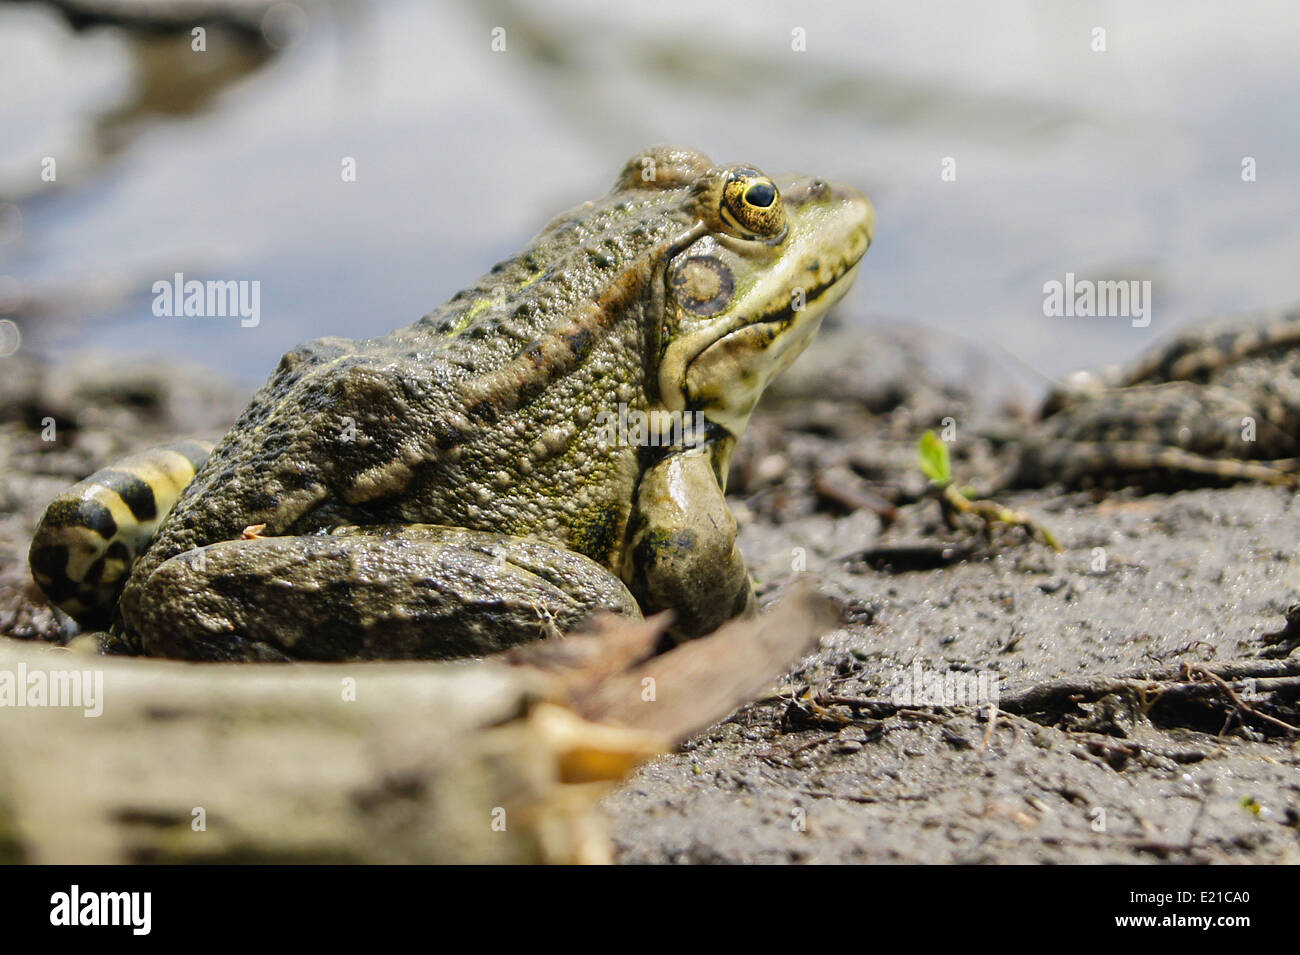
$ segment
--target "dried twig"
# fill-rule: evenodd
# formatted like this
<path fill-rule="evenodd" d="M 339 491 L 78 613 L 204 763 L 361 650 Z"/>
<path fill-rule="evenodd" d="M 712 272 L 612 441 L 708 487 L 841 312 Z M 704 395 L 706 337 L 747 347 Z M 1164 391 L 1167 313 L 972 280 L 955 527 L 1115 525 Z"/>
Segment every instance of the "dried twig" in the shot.
<path fill-rule="evenodd" d="M 724 717 L 771 685 L 772 679 L 812 646 L 818 636 L 834 626 L 837 615 L 831 602 L 808 588 L 799 588 L 766 613 L 754 618 L 735 620 L 705 638 L 689 641 L 618 674 L 605 674 L 600 681 L 569 689 L 574 706 L 586 719 L 660 733 L 678 740 Z"/>
<path fill-rule="evenodd" d="M 1215 684 L 1229 699 L 1239 712 L 1243 712 L 1259 720 L 1276 726 L 1291 734 L 1300 735 L 1300 728 L 1268 714 L 1260 712 L 1241 699 L 1233 689 L 1230 684 L 1217 675 L 1200 666 L 1190 666 L 1187 673 L 1192 679 L 1204 678 Z"/>

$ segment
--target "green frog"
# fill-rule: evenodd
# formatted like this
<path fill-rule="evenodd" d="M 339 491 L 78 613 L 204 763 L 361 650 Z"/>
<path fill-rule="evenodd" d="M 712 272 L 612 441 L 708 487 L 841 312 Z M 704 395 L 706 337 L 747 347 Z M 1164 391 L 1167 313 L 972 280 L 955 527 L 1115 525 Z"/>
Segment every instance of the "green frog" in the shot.
<path fill-rule="evenodd" d="M 1020 444 L 1019 457 L 1007 481 L 1011 486 L 1040 486 L 1053 483 L 1075 486 L 1134 485 L 1150 489 L 1169 489 L 1186 485 L 1250 480 L 1289 485 L 1300 470 L 1300 308 L 1221 320 L 1182 333 L 1128 367 L 1077 373 L 1047 397 L 1038 423 Z"/>
<path fill-rule="evenodd" d="M 763 390 L 806 346 L 826 310 L 846 292 L 873 237 L 874 211 L 861 193 L 813 177 L 766 175 L 749 164 L 718 165 L 692 148 L 650 147 L 627 162 L 609 194 L 559 215 L 521 252 L 414 324 L 370 340 L 319 339 L 288 353 L 223 440 L 211 450 L 189 441 L 150 451 L 97 473 L 54 500 L 35 535 L 29 559 L 35 578 L 52 600 L 88 628 L 111 626 L 113 643 L 125 652 L 204 660 L 319 660 L 472 657 L 570 630 L 595 610 L 634 616 L 671 609 L 676 640 L 700 635 L 753 608 L 754 596 L 724 494 L 731 455 Z"/>

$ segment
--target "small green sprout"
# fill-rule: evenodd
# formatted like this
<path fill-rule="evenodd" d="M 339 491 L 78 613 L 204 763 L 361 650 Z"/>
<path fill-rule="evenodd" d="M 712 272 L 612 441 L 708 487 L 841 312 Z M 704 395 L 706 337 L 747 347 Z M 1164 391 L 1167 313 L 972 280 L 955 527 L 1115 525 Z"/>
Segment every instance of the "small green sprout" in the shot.
<path fill-rule="evenodd" d="M 986 530 L 995 525 L 1021 526 L 1035 539 L 1058 552 L 1063 549 L 1052 532 L 1024 513 L 1013 511 L 990 500 L 971 500 L 976 495 L 970 488 L 957 488 L 952 482 L 951 463 L 948 447 L 931 429 L 923 433 L 918 444 L 918 460 L 920 469 L 930 482 L 943 510 L 945 520 L 955 528 L 957 515 L 971 515 L 981 520 Z"/>
<path fill-rule="evenodd" d="M 947 486 L 951 481 L 951 465 L 947 444 L 938 438 L 932 430 L 926 430 L 921 437 L 918 448 L 920 469 L 933 484 L 940 487 Z"/>

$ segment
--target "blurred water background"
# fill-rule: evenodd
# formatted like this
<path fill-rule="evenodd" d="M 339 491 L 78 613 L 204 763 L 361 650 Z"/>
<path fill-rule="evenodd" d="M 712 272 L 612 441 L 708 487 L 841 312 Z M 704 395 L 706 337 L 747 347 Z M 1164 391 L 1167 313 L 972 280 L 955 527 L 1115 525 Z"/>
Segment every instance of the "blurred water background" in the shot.
<path fill-rule="evenodd" d="M 660 0 L 652 4 L 299 0 L 296 5 L 233 0 L 233 26 L 209 26 L 204 54 L 192 52 L 190 31 L 142 31 L 108 23 L 77 28 L 44 3 L 0 3 L 0 310 L 22 329 L 24 347 L 55 355 L 77 349 L 186 358 L 255 386 L 285 350 L 312 336 L 369 337 L 418 318 L 520 247 L 559 210 L 605 191 L 624 159 L 646 144 L 665 141 L 696 145 L 718 161 L 748 160 L 769 171 L 798 170 L 857 185 L 877 204 L 878 234 L 858 284 L 839 310 L 845 322 L 901 321 L 992 348 L 1008 375 L 1034 387 L 1075 368 L 1124 359 L 1190 319 L 1300 301 L 1300 8 L 1292 2 L 1075 2 L 925 0 L 895 3 Z M 1083 277 L 1151 280 L 1155 299 L 1149 328 L 1118 319 L 1044 317 L 1043 284 L 1069 272 Z M 236 319 L 155 317 L 151 285 L 181 270 L 187 278 L 260 281 L 261 324 L 246 328 Z M 356 160 L 356 182 L 340 176 L 345 156 Z M 47 156 L 58 164 L 53 183 L 40 177 Z M 945 157 L 955 159 L 956 181 L 940 177 Z M 1255 161 L 1256 181 L 1242 181 L 1244 158 Z"/>

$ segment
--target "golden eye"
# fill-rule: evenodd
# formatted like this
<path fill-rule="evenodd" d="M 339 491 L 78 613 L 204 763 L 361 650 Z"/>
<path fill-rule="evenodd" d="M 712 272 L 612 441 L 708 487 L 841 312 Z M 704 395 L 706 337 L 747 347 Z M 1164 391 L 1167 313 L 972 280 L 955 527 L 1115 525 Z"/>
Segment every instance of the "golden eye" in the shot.
<path fill-rule="evenodd" d="M 723 189 L 720 212 L 723 222 L 743 237 L 768 239 L 781 236 L 786 226 L 784 206 L 773 181 L 754 169 L 736 169 L 731 172 Z"/>

